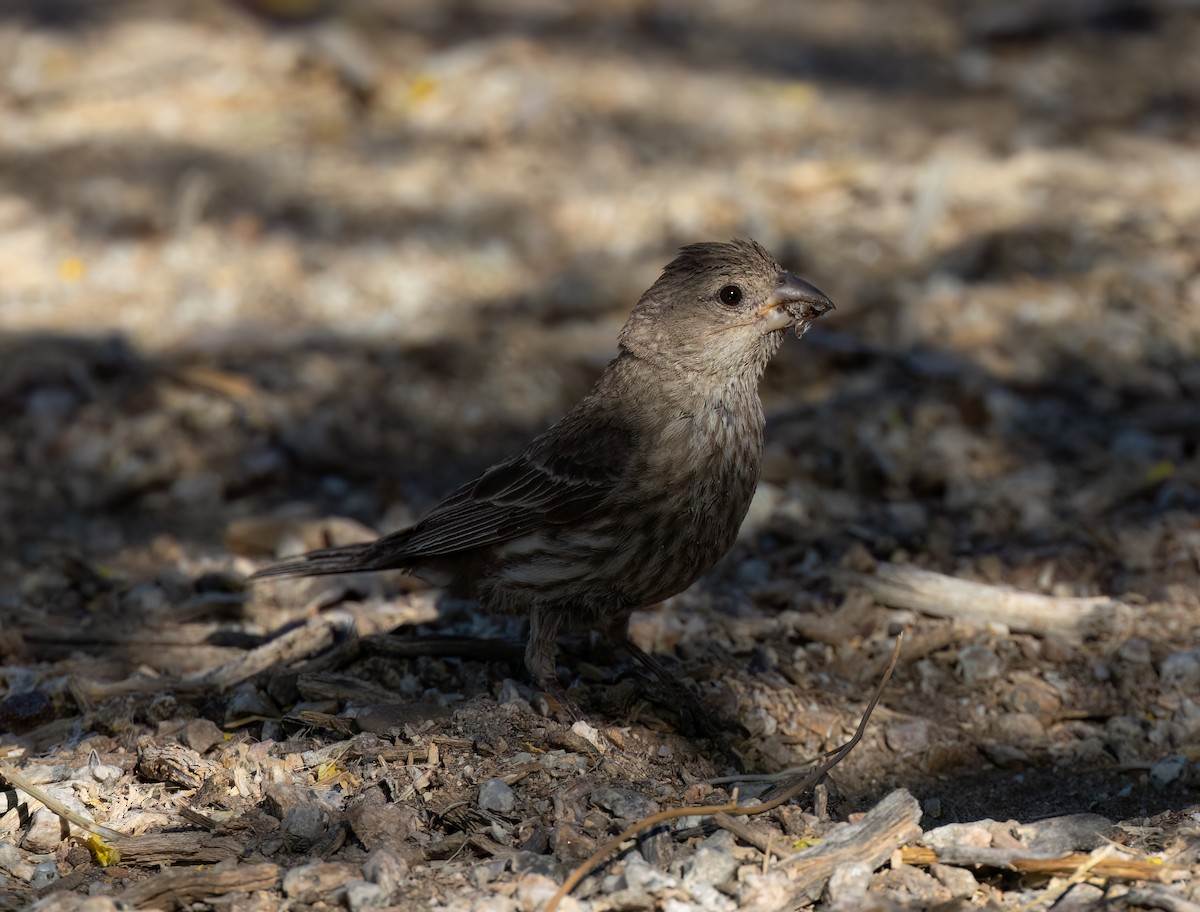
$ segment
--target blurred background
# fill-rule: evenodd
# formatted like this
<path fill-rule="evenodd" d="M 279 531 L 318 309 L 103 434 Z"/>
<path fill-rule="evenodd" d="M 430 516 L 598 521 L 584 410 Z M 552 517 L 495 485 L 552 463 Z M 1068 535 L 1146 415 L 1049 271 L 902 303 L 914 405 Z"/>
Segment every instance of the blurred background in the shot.
<path fill-rule="evenodd" d="M 948 538 L 1057 541 L 1097 532 L 1080 526 L 1114 509 L 1195 508 L 1200 344 L 1200 54 L 1200 13 L 1184 0 L 1074 0 L 1064 4 L 965 2 L 619 2 L 599 10 L 549 2 L 3 0 L 0 4 L 0 406 L 4 414 L 1 540 L 9 560 L 41 540 L 111 557 L 153 532 L 213 545 L 231 516 L 296 499 L 375 522 L 396 502 L 415 508 L 556 418 L 610 358 L 622 318 L 681 243 L 751 235 L 829 294 L 839 307 L 802 346 L 789 345 L 769 377 L 768 404 L 779 425 L 769 481 L 811 483 L 855 500 L 841 524 L 886 502 L 889 521 L 923 537 L 945 519 Z"/>
<path fill-rule="evenodd" d="M 838 303 L 802 343 L 787 343 L 764 382 L 770 425 L 765 481 L 742 543 L 675 620 L 643 621 L 643 641 L 683 654 L 720 640 L 745 667 L 854 678 L 863 644 L 883 629 L 869 612 L 843 616 L 824 645 L 815 626 L 772 645 L 720 618 L 826 615 L 846 605 L 830 574 L 886 559 L 1056 595 L 1126 594 L 1146 611 L 1139 648 L 1122 659 L 1127 631 L 1086 651 L 1061 646 L 1055 695 L 1028 752 L 1079 759 L 1100 735 L 1054 726 L 1054 707 L 1087 703 L 1101 721 L 1122 700 L 1136 726 L 1177 724 L 1158 743 L 1196 736 L 1195 712 L 1153 707 L 1153 660 L 1199 644 L 1196 585 L 1200 550 L 1200 8 L 1187 0 L 741 2 L 632 0 L 595 5 L 528 0 L 244 0 L 0 0 L 0 575 L 9 659 L 57 655 L 37 639 L 49 609 L 111 627 L 112 586 L 186 587 L 209 572 L 246 571 L 280 545 L 280 524 L 339 514 L 384 530 L 406 523 L 453 485 L 539 432 L 585 391 L 610 356 L 624 315 L 682 243 L 752 236 Z M 947 720 L 1005 692 L 1006 669 L 1034 667 L 1040 651 L 990 639 L 999 666 L 974 677 L 951 651 L 905 670 L 918 712 L 932 692 L 964 700 L 936 709 Z M 171 601 L 141 600 L 139 610 L 168 612 Z"/>

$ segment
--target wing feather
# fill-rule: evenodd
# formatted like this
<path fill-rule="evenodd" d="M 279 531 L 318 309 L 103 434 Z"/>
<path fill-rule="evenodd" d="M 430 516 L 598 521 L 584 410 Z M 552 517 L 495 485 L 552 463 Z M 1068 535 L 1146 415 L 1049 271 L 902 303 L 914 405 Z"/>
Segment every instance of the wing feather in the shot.
<path fill-rule="evenodd" d="M 441 556 L 488 546 L 523 536 L 545 525 L 563 525 L 586 517 L 603 504 L 630 466 L 631 436 L 608 425 L 602 432 L 603 446 L 597 445 L 595 428 L 581 428 L 574 434 L 566 421 L 532 443 L 522 454 L 485 472 L 480 478 L 454 492 L 413 527 L 403 532 L 403 551 L 411 559 L 426 556 Z"/>

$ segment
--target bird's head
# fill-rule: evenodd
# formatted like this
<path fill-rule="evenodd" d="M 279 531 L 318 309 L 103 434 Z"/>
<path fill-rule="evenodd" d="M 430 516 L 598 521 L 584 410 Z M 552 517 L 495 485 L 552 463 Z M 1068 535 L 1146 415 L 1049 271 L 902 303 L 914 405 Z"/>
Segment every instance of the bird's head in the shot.
<path fill-rule="evenodd" d="M 831 301 L 815 287 L 779 266 L 769 252 L 752 240 L 735 240 L 728 243 L 701 243 L 684 247 L 635 307 L 618 339 L 622 348 L 642 357 L 669 360 L 683 367 L 721 373 L 753 367 L 760 371 L 791 328 L 801 337 L 814 320 L 834 307 Z"/>

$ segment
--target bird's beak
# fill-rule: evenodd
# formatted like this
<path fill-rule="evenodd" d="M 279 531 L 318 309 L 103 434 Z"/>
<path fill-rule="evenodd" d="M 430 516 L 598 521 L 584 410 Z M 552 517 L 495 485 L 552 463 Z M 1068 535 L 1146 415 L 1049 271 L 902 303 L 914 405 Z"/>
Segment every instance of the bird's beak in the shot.
<path fill-rule="evenodd" d="M 812 285 L 789 272 L 783 271 L 780 275 L 780 282 L 757 313 L 763 320 L 763 333 L 795 326 L 797 335 L 801 336 L 813 320 L 834 308 L 833 303 L 820 291 Z"/>

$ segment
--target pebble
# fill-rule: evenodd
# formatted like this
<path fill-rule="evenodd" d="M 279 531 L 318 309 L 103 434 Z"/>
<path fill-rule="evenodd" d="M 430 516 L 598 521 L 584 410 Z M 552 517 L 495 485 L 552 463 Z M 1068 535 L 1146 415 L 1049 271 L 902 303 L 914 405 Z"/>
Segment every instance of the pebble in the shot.
<path fill-rule="evenodd" d="M 1165 757 L 1153 763 L 1149 771 L 1150 782 L 1158 789 L 1164 789 L 1173 783 L 1184 778 L 1188 771 L 1189 763 L 1188 758 L 1182 755 L 1174 754 Z"/>
<path fill-rule="evenodd" d="M 555 856 L 561 861 L 568 864 L 578 864 L 595 852 L 598 846 L 596 840 L 584 833 L 579 825 L 565 820 L 560 820 L 555 823 L 551 838 Z"/>
<path fill-rule="evenodd" d="M 552 856 L 541 854 L 525 849 L 520 849 L 512 857 L 510 863 L 511 869 L 514 874 L 523 874 L 543 876 L 549 878 L 560 876 L 561 867 Z"/>
<path fill-rule="evenodd" d="M 631 852 L 626 862 L 623 877 L 625 888 L 644 893 L 657 894 L 669 889 L 676 891 L 679 887 L 679 882 L 676 878 L 657 869 L 648 864 L 639 852 Z"/>
<path fill-rule="evenodd" d="M 515 809 L 516 799 L 514 791 L 502 778 L 495 777 L 486 781 L 480 788 L 478 803 L 483 810 L 504 815 L 510 814 Z"/>
<path fill-rule="evenodd" d="M 903 756 L 907 756 L 926 752 L 930 746 L 933 725 L 927 719 L 911 719 L 887 727 L 884 734 L 886 744 L 893 751 Z"/>
<path fill-rule="evenodd" d="M 1057 691 L 1048 683 L 1039 679 L 1024 679 L 1015 683 L 1004 698 L 1007 705 L 1017 712 L 1031 714 L 1041 719 L 1056 719 L 1061 712 L 1062 700 Z"/>
<path fill-rule="evenodd" d="M 729 897 L 719 892 L 713 885 L 706 883 L 694 883 L 686 885 L 692 897 L 704 912 L 734 912 L 737 908 L 737 904 Z M 671 908 L 669 900 L 667 908 Z"/>
<path fill-rule="evenodd" d="M 0 870 L 3 870 L 25 882 L 31 881 L 34 875 L 34 866 L 25 861 L 17 847 L 9 842 L 0 843 Z"/>
<path fill-rule="evenodd" d="M 947 899 L 945 888 L 933 877 L 923 869 L 907 864 L 894 864 L 882 872 L 880 877 L 874 879 L 877 886 L 883 886 L 885 892 L 891 895 L 905 907 L 909 908 L 928 909 Z M 872 879 L 869 874 L 865 882 L 870 883 Z"/>
<path fill-rule="evenodd" d="M 978 889 L 978 882 L 972 873 L 966 868 L 936 863 L 929 868 L 930 873 L 951 895 L 951 899 L 967 899 L 973 896 Z"/>
<path fill-rule="evenodd" d="M 344 900 L 348 908 L 353 912 L 362 909 L 381 908 L 389 904 L 389 899 L 385 891 L 376 884 L 364 881 L 351 881 L 345 885 Z"/>
<path fill-rule="evenodd" d="M 828 910 L 832 912 L 853 912 L 864 907 L 867 889 L 873 872 L 869 864 L 862 861 L 840 863 L 833 871 L 825 886 L 824 892 Z"/>
<path fill-rule="evenodd" d="M 281 822 L 281 831 L 297 840 L 311 844 L 320 839 L 327 831 L 331 823 L 331 816 L 324 808 L 313 806 L 299 806 L 288 810 Z"/>
<path fill-rule="evenodd" d="M 690 890 L 697 884 L 712 886 L 732 881 L 738 866 L 738 862 L 729 851 L 709 845 L 701 845 L 684 865 L 683 881 L 686 887 Z M 703 901 L 697 896 L 697 901 Z"/>
<path fill-rule="evenodd" d="M 653 801 L 640 793 L 629 789 L 607 787 L 594 790 L 591 795 L 591 802 L 609 812 L 617 818 L 629 820 L 640 820 L 655 812 L 657 808 Z"/>
<path fill-rule="evenodd" d="M 88 771 L 92 778 L 101 783 L 109 782 L 113 782 L 120 778 L 123 772 L 122 768 L 106 764 L 96 764 L 89 767 Z"/>
<path fill-rule="evenodd" d="M 1186 692 L 1194 692 L 1200 688 L 1200 650 L 1191 650 L 1169 654 L 1162 662 L 1160 669 L 1160 676 L 1164 683 L 1174 686 Z"/>
<path fill-rule="evenodd" d="M 22 733 L 53 718 L 53 702 L 49 696 L 39 691 L 29 691 L 17 694 L 12 694 L 0 701 L 0 730 L 16 733 Z"/>
<path fill-rule="evenodd" d="M 558 890 L 559 884 L 549 877 L 531 872 L 520 878 L 517 884 L 516 894 L 517 906 L 520 912 L 537 912 L 545 906 Z M 559 904 L 558 909 L 562 912 L 579 912 L 580 908 L 579 904 L 573 897 L 567 896 Z"/>
<path fill-rule="evenodd" d="M 1029 713 L 1021 712 L 1012 712 L 998 716 L 994 728 L 995 737 L 1011 745 L 1029 746 L 1038 744 L 1044 740 L 1046 735 L 1045 728 L 1039 718 Z"/>
<path fill-rule="evenodd" d="M 204 754 L 218 743 L 222 743 L 225 737 L 224 733 L 215 723 L 208 719 L 195 719 L 186 726 L 183 739 L 188 747 L 200 754 Z"/>
<path fill-rule="evenodd" d="M 777 868 L 764 873 L 758 871 L 742 874 L 741 885 L 736 897 L 740 912 L 778 912 L 778 910 L 796 907 L 795 887 L 785 873 Z"/>
<path fill-rule="evenodd" d="M 993 649 L 978 645 L 969 645 L 960 650 L 958 656 L 958 671 L 964 682 L 969 685 L 974 685 L 997 678 L 1004 669 L 1000 658 Z"/>
<path fill-rule="evenodd" d="M 33 811 L 27 831 L 21 842 L 21 848 L 30 853 L 47 853 L 57 850 L 63 840 L 63 832 L 62 821 L 58 815 L 43 806 Z M 91 820 L 91 814 L 69 788 L 48 787 L 46 791 L 70 809 Z"/>
<path fill-rule="evenodd" d="M 1150 666 L 1152 659 L 1150 644 L 1146 639 L 1139 637 L 1133 637 L 1126 640 L 1117 651 L 1117 656 L 1126 663 L 1137 666 Z"/>
<path fill-rule="evenodd" d="M 1075 852 L 1090 852 L 1107 843 L 1106 837 L 1115 827 L 1110 820 L 1098 814 L 1079 813 L 1043 819 L 1034 823 L 1020 825 L 1015 828 L 1014 835 L 1033 852 L 1045 856 L 1065 855 Z"/>
<path fill-rule="evenodd" d="M 407 879 L 409 872 L 408 862 L 402 856 L 388 848 L 375 849 L 363 864 L 363 874 L 366 879 L 380 888 L 383 892 L 386 899 L 390 899 Z"/>
<path fill-rule="evenodd" d="M 45 889 L 51 886 L 59 880 L 60 876 L 55 860 L 50 859 L 40 862 L 33 866 L 33 873 L 29 882 L 31 887 L 38 889 Z"/>
<path fill-rule="evenodd" d="M 583 720 L 578 720 L 573 725 L 570 731 L 574 734 L 584 739 L 593 746 L 602 751 L 608 750 L 605 743 L 598 730 Z"/>

